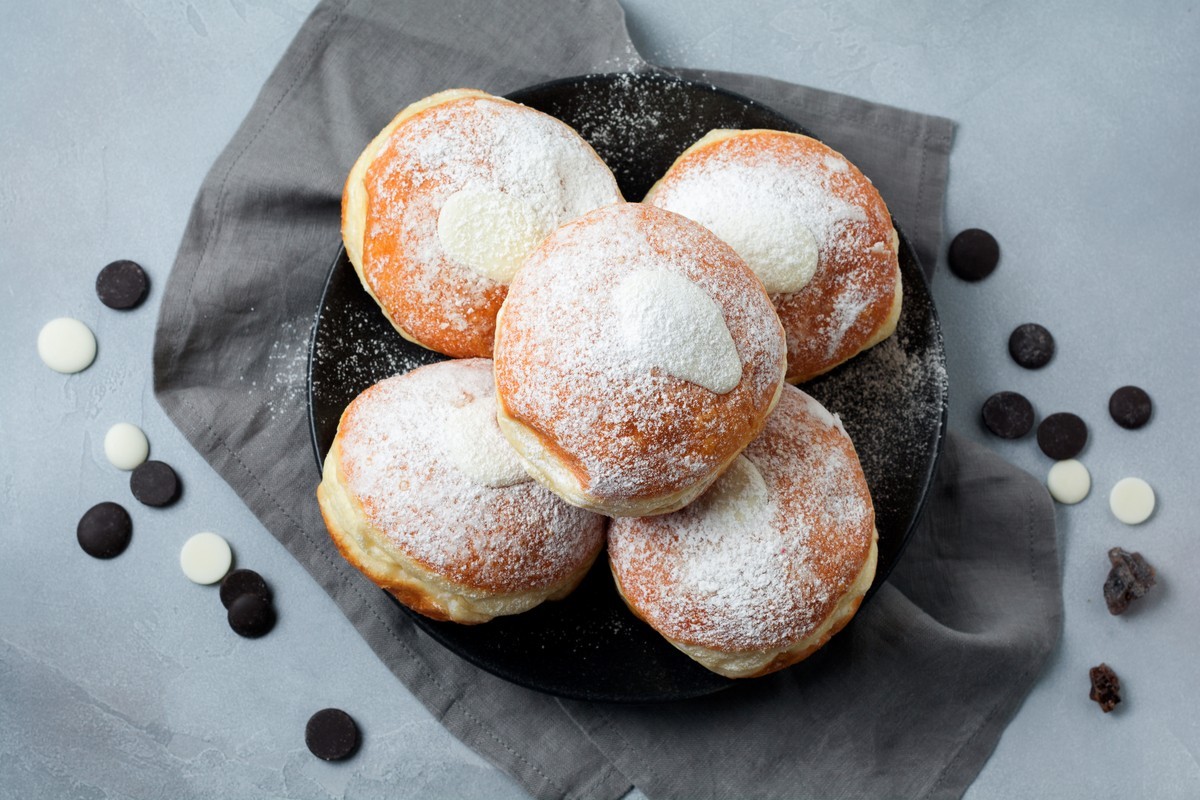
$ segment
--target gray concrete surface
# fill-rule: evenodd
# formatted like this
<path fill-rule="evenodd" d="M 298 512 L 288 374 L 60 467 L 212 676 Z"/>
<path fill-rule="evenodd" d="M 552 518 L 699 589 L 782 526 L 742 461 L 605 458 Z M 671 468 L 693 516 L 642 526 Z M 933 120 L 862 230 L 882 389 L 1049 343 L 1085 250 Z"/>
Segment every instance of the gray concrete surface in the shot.
<path fill-rule="evenodd" d="M 7 3 L 0 38 L 0 328 L 5 338 L 0 396 L 0 537 L 0 797 L 522 797 L 522 789 L 444 732 L 383 668 L 334 606 L 169 424 L 150 393 L 150 350 L 156 308 L 195 190 L 310 7 L 311 0 L 82 3 Z M 1095 481 L 1087 501 L 1059 511 L 1066 607 L 1063 643 L 967 797 L 1200 797 L 1200 734 L 1194 681 L 1200 656 L 1195 479 L 1200 428 L 1193 405 L 1200 383 L 1196 210 L 1200 195 L 1200 11 L 1186 3 L 799 3 L 771 0 L 751 5 L 625 0 L 632 36 L 646 58 L 660 63 L 756 72 L 950 117 L 959 122 L 946 212 L 948 232 L 980 225 L 997 234 L 1005 256 L 992 279 L 968 286 L 941 270 L 933 283 L 949 349 L 953 426 L 1039 476 L 1051 465 L 1031 441 L 991 440 L 976 423 L 980 402 L 996 389 L 1022 390 L 1042 414 L 1071 409 L 1089 421 L 1093 437 L 1082 457 Z M 176 566 L 181 542 L 197 530 L 217 530 L 232 542 L 239 562 L 269 577 L 282 613 L 277 631 L 259 642 L 231 636 L 214 590 L 188 584 Z M 154 455 L 175 465 L 187 486 L 180 504 L 159 512 L 129 501 L 125 478 L 103 459 L 102 434 L 117 420 L 144 427 Z M 101 345 L 96 364 L 74 378 L 50 373 L 38 360 L 33 345 L 42 323 L 64 314 L 91 325 Z M 1139 549 L 1160 569 L 1161 586 L 1123 618 L 1108 615 L 1100 594 L 1108 546 Z M 81 511 L 103 499 L 125 500 L 135 522 L 134 543 L 122 557 L 105 563 L 82 556 L 72 534 Z M 364 749 L 348 764 L 320 763 L 303 749 L 303 724 L 311 712 L 331 704 L 351 710 L 365 731 Z M 117 257 L 144 263 L 155 284 L 145 307 L 118 315 L 98 305 L 91 286 L 98 268 Z M 1029 373 L 1011 364 L 1004 347 L 1010 329 L 1024 321 L 1042 322 L 1058 337 L 1059 353 L 1047 369 Z M 1144 477 L 1158 490 L 1159 510 L 1144 526 L 1124 527 L 1107 510 L 1108 489 L 1126 474 Z M 1123 431 L 1104 412 L 1109 392 L 1125 382 L 1143 385 L 1157 402 L 1154 421 L 1140 432 Z M 1126 703 L 1106 717 L 1087 698 L 1087 668 L 1103 660 L 1113 665 L 1126 685 Z"/>

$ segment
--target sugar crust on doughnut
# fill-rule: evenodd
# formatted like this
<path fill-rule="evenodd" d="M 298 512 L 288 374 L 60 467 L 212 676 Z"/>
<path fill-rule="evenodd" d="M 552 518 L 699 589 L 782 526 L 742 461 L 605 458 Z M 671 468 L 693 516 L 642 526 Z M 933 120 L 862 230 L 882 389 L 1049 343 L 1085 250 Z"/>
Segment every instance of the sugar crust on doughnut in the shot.
<path fill-rule="evenodd" d="M 646 195 L 645 202 L 681 213 L 716 229 L 727 227 L 757 246 L 774 231 L 758 229 L 775 213 L 800 220 L 816 234 L 819 255 L 815 274 L 802 289 L 771 295 L 788 337 L 788 382 L 798 383 L 823 373 L 892 335 L 898 322 L 903 294 L 898 258 L 899 239 L 885 204 L 868 178 L 843 156 L 815 139 L 780 130 L 713 130 L 685 150 Z M 779 257 L 787 248 L 766 249 L 759 257 Z M 753 268 L 755 259 L 742 252 Z M 761 210 L 755 203 L 769 203 Z"/>
<path fill-rule="evenodd" d="M 482 275 L 448 257 L 438 237 L 439 213 L 446 200 L 461 190 L 495 192 L 528 206 L 541 222 L 545 233 L 586 211 L 623 200 L 611 172 L 586 141 L 565 123 L 534 109 L 473 89 L 451 89 L 427 97 L 403 109 L 363 150 L 348 175 L 342 197 L 342 232 L 347 255 L 364 287 L 401 335 L 418 345 L 455 357 L 490 357 L 494 332 L 494 319 L 507 291 L 505 284 Z"/>
<path fill-rule="evenodd" d="M 878 549 L 873 506 L 854 448 L 837 419 L 802 391 L 788 386 L 762 434 L 745 451 L 739 463 L 693 504 L 668 516 L 613 520 L 609 534 L 609 565 L 620 593 L 632 611 L 677 647 L 710 670 L 734 678 L 759 676 L 796 663 L 815 651 L 852 618 L 874 578 Z"/>
<path fill-rule="evenodd" d="M 515 278 L 499 318 L 496 345 L 497 417 L 503 432 L 526 463 L 531 474 L 570 503 L 613 516 L 637 516 L 672 512 L 700 494 L 760 431 L 781 390 L 786 355 L 783 334 L 766 292 L 735 252 L 703 227 L 672 213 L 639 204 L 624 204 L 595 211 L 566 225 L 542 243 Z M 719 308 L 742 363 L 742 378 L 732 390 L 722 395 L 667 373 L 629 362 L 617 341 L 620 309 L 612 306 L 615 286 L 631 272 L 646 269 L 665 269 L 698 285 Z M 688 331 L 678 331 L 677 340 L 661 342 L 664 352 L 687 344 Z"/>
<path fill-rule="evenodd" d="M 565 504 L 530 479 L 499 487 L 484 485 L 456 466 L 447 454 L 445 423 L 456 403 L 482 402 L 495 407 L 490 362 L 483 358 L 435 363 L 376 384 L 353 401 L 343 414 L 333 446 L 327 456 L 317 496 L 329 533 L 343 556 L 374 582 L 411 608 L 435 619 L 479 624 L 499 615 L 521 613 L 548 599 L 561 599 L 578 585 L 603 546 L 605 519 Z"/>

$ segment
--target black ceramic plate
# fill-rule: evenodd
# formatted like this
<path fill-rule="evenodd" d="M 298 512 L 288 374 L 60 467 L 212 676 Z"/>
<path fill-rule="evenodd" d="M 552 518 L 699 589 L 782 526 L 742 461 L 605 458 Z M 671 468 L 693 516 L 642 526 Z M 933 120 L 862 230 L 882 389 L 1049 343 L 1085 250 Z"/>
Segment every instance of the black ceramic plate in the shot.
<path fill-rule="evenodd" d="M 471 627 L 431 621 L 398 605 L 398 613 L 410 613 L 416 624 L 447 648 L 487 671 L 524 686 L 571 698 L 624 702 L 664 701 L 705 695 L 725 688 L 732 682 L 700 667 L 631 615 L 617 595 L 603 556 L 577 591 L 561 602 L 548 602 L 530 612 Z M 896 333 L 889 340 L 802 387 L 841 417 L 856 445 L 874 499 L 880 536 L 876 589 L 895 564 L 919 516 L 940 450 L 946 411 L 944 356 L 940 331 L 925 279 L 911 247 L 901 232 L 900 262 L 904 286 L 903 310 Z M 712 128 L 770 128 L 804 132 L 800 126 L 747 98 L 706 85 L 657 74 L 615 74 L 571 78 L 516 91 L 508 97 L 567 121 L 589 141 L 614 171 L 626 199 L 639 200 L 682 150 Z M 314 329 L 310 358 L 309 402 L 314 446 L 319 464 L 331 445 L 342 410 L 360 392 L 379 380 L 443 358 L 401 339 L 365 292 L 342 250 L 334 261 Z"/>

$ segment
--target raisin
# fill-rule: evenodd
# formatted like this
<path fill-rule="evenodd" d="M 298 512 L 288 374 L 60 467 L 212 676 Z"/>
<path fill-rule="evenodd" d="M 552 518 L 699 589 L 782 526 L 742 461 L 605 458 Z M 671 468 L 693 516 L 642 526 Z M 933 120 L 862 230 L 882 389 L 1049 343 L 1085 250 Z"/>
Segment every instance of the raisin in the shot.
<path fill-rule="evenodd" d="M 1121 702 L 1120 693 L 1120 679 L 1106 663 L 1101 664 L 1090 669 L 1089 673 L 1092 686 L 1089 696 L 1091 700 L 1096 701 L 1100 706 L 1103 712 L 1107 713 L 1113 710 L 1117 704 Z"/>
<path fill-rule="evenodd" d="M 1104 595 L 1106 603 L 1111 614 L 1118 615 L 1124 612 L 1132 600 L 1142 597 L 1155 583 L 1155 570 L 1146 561 L 1140 553 L 1130 553 L 1116 546 L 1107 553 L 1112 566 L 1104 585 Z"/>

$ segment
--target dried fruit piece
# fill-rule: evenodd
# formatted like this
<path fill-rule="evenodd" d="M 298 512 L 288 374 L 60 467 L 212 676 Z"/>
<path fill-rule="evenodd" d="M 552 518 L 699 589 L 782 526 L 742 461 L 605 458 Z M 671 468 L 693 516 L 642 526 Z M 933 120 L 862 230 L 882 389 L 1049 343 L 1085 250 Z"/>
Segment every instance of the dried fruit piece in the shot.
<path fill-rule="evenodd" d="M 1107 552 L 1112 566 L 1104 585 L 1104 595 L 1106 603 L 1111 614 L 1118 615 L 1124 612 L 1132 600 L 1142 597 L 1155 583 L 1155 570 L 1140 553 L 1130 553 L 1117 546 Z"/>
<path fill-rule="evenodd" d="M 1106 663 L 1101 664 L 1090 669 L 1089 673 L 1092 686 L 1089 696 L 1091 700 L 1096 701 L 1100 706 L 1103 712 L 1107 713 L 1113 710 L 1117 704 L 1121 702 L 1120 693 L 1120 679 Z"/>

